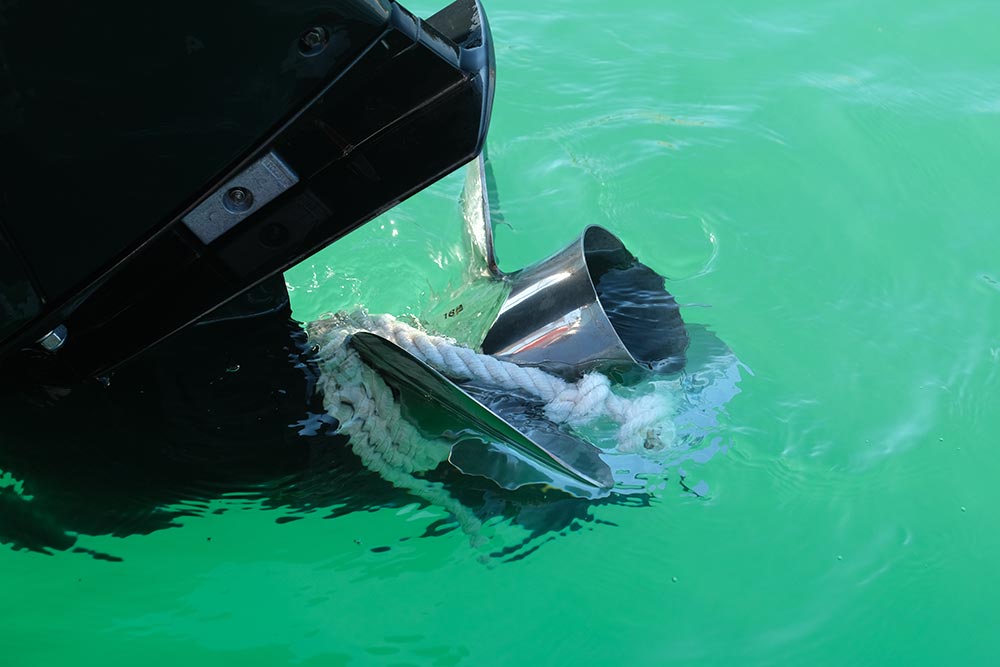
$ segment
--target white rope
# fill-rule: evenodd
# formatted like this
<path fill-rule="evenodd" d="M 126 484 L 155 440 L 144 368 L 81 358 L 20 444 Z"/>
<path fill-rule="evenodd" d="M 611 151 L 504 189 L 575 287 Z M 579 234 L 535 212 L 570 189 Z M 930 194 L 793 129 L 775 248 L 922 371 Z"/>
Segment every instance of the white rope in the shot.
<path fill-rule="evenodd" d="M 361 310 L 350 314 L 341 312 L 329 319 L 311 323 L 309 333 L 320 345 L 319 358 L 333 358 L 345 344 L 346 336 L 356 331 L 368 331 L 386 338 L 456 382 L 473 380 L 502 389 L 524 391 L 544 401 L 546 416 L 556 423 L 579 427 L 606 416 L 618 424 L 617 443 L 620 453 L 662 449 L 673 443 L 674 429 L 671 416 L 675 407 L 666 394 L 645 395 L 636 399 L 624 398 L 612 392 L 609 379 L 599 373 L 590 373 L 574 384 L 534 367 L 522 367 L 464 347 L 445 337 L 430 335 L 387 314 L 371 316 Z"/>
<path fill-rule="evenodd" d="M 310 335 L 322 337 L 319 362 L 321 371 L 318 387 L 324 394 L 324 408 L 340 423 L 339 430 L 349 438 L 349 443 L 364 465 L 390 483 L 450 512 L 475 545 L 482 542 L 482 524 L 472 512 L 452 497 L 441 484 L 415 477 L 414 473 L 431 470 L 447 458 L 451 446 L 439 440 L 428 440 L 411 424 L 403 418 L 388 386 L 360 358 L 347 344 L 350 335 L 360 330 L 345 320 L 338 326 L 331 326 L 333 321 L 325 320 L 309 326 Z"/>
<path fill-rule="evenodd" d="M 439 484 L 414 476 L 433 469 L 448 457 L 451 443 L 426 438 L 402 416 L 389 388 L 347 343 L 354 332 L 367 331 L 387 339 L 455 381 L 474 381 L 502 389 L 524 391 L 543 400 L 547 417 L 556 423 L 581 426 L 606 416 L 618 424 L 618 451 L 660 450 L 673 442 L 674 428 L 670 417 L 674 407 L 665 395 L 649 395 L 630 400 L 612 393 L 608 377 L 592 372 L 573 384 L 538 369 L 521 367 L 472 350 L 444 337 L 430 335 L 387 315 L 371 316 L 361 310 L 350 314 L 343 312 L 308 325 L 309 338 L 318 346 L 319 381 L 317 387 L 324 395 L 324 408 L 340 423 L 340 431 L 348 436 L 352 448 L 366 466 L 391 483 L 445 509 L 451 513 L 475 544 L 483 544 L 482 523 L 469 509 L 459 503 Z"/>

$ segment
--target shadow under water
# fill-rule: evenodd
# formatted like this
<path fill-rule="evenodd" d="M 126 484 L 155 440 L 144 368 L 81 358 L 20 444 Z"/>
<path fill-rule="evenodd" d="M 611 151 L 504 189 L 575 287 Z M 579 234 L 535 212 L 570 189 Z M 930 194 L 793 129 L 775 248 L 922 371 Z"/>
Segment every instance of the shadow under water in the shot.
<path fill-rule="evenodd" d="M 269 315 L 191 326 L 115 372 L 105 384 L 97 382 L 67 390 L 49 388 L 32 392 L 8 389 L 0 402 L 0 541 L 14 549 L 48 553 L 70 550 L 113 561 L 120 557 L 79 547 L 84 536 L 108 535 L 126 537 L 179 526 L 179 519 L 211 512 L 209 500 L 238 498 L 281 513 L 279 524 L 321 511 L 329 519 L 355 512 L 427 503 L 366 470 L 323 409 L 304 332 L 285 307 Z M 615 494 L 598 501 L 570 498 L 559 492 L 533 488 L 505 491 L 486 479 L 462 475 L 446 463 L 429 474 L 482 521 L 496 518 L 519 527 L 526 536 L 518 543 L 500 548 L 490 555 L 501 560 L 522 559 L 550 539 L 598 521 L 593 508 L 606 504 L 649 506 L 649 494 Z M 431 537 L 457 529 L 456 523 L 444 518 L 429 525 L 422 536 Z"/>

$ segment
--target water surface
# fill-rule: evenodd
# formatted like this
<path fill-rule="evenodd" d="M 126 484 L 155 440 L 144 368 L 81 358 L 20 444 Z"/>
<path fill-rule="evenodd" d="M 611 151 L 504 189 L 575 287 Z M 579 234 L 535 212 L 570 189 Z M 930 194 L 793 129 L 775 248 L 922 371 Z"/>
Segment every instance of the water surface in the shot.
<path fill-rule="evenodd" d="M 504 505 L 490 527 L 495 540 L 524 556 L 487 566 L 462 531 L 446 530 L 447 515 L 355 469 L 325 476 L 293 457 L 267 475 L 270 453 L 224 491 L 211 469 L 170 477 L 171 494 L 142 505 L 165 521 L 115 531 L 95 521 L 75 523 L 75 545 L 90 552 L 0 549 L 5 603 L 0 614 L 1 664 L 206 665 L 237 661 L 244 665 L 832 665 L 994 664 L 1000 656 L 995 626 L 1000 538 L 995 518 L 1000 460 L 993 449 L 1000 429 L 1000 207 L 995 176 L 1000 170 L 1000 6 L 989 2 L 753 2 L 748 4 L 507 0 L 487 3 L 497 47 L 498 84 L 490 146 L 506 226 L 496 236 L 502 269 L 515 270 L 562 248 L 589 223 L 616 232 L 639 259 L 666 277 L 686 322 L 708 328 L 751 369 L 699 443 L 666 471 L 660 487 L 643 503 Z M 459 237 L 460 176 L 447 179 L 286 274 L 301 321 L 362 301 L 374 312 L 437 313 L 461 285 L 463 256 Z M 108 458 L 100 434 L 83 432 L 73 446 L 96 452 L 89 467 L 64 465 L 61 481 L 40 472 L 0 480 L 21 497 L 65 493 L 83 514 L 110 517 L 123 500 L 152 495 L 137 470 L 163 470 L 163 460 L 122 461 L 156 440 L 153 434 Z M 32 434 L 2 432 L 6 452 L 14 441 Z M 470 489 L 469 503 L 489 502 L 482 489 Z M 214 424 L 206 412 L 190 416 L 198 425 Z M 410 8 L 425 14 L 436 6 L 423 1 Z"/>

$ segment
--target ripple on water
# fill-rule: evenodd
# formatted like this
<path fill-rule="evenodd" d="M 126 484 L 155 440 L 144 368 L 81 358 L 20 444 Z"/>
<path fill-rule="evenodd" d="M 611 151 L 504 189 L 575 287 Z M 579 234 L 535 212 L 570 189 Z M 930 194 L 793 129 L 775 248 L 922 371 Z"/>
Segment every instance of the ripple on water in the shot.
<path fill-rule="evenodd" d="M 994 290 L 1000 292 L 1000 281 L 996 278 L 989 274 L 983 273 L 980 277 L 983 282 L 989 287 Z"/>

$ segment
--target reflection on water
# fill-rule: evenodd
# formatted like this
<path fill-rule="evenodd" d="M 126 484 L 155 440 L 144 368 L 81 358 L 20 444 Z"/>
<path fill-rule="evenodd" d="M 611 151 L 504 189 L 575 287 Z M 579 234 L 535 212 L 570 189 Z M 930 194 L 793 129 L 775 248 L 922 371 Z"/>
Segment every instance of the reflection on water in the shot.
<path fill-rule="evenodd" d="M 173 526 L 180 517 L 202 513 L 207 500 L 235 493 L 276 505 L 298 506 L 323 487 L 338 488 L 351 481 L 341 473 L 342 447 L 326 446 L 335 440 L 331 436 L 300 437 L 293 426 L 310 410 L 308 371 L 297 359 L 304 337 L 297 326 L 282 316 L 253 321 L 253 335 L 247 335 L 245 322 L 222 323 L 187 331 L 114 374 L 107 388 L 97 383 L 79 387 L 52 404 L 22 393 L 11 393 L 1 402 L 3 437 L 0 441 L 0 468 L 23 482 L 23 494 L 8 492 L 0 540 L 33 550 L 63 549 L 73 545 L 73 534 L 121 536 L 146 533 Z M 12 536 L 9 516 L 22 527 Z"/>
<path fill-rule="evenodd" d="M 77 388 L 57 401 L 14 392 L 0 403 L 4 433 L 0 445 L 0 540 L 13 548 L 45 552 L 72 550 L 115 561 L 117 555 L 88 550 L 86 537 L 96 535 L 127 537 L 178 526 L 181 519 L 213 511 L 210 501 L 222 498 L 248 506 L 280 511 L 279 524 L 318 511 L 330 519 L 352 512 L 413 505 L 415 499 L 365 469 L 325 415 L 312 387 L 315 379 L 302 328 L 283 313 L 251 322 L 236 321 L 189 329 L 114 374 L 108 386 L 97 383 Z M 671 474 L 662 464 L 648 470 L 631 461 L 638 479 L 655 472 L 659 484 L 616 494 L 597 502 L 570 498 L 556 491 L 533 487 L 507 492 L 488 480 L 462 475 L 446 464 L 428 474 L 483 521 L 504 524 L 521 537 L 515 543 L 488 545 L 493 557 L 506 560 L 523 558 L 548 540 L 596 522 L 594 508 L 605 503 L 644 507 Z M 690 457 L 711 430 L 712 415 L 736 392 L 732 363 L 721 372 L 703 364 L 687 376 L 692 388 L 684 402 L 692 416 L 683 444 L 672 453 L 667 469 Z M 426 527 L 425 538 L 452 531 L 457 527 L 450 519 L 439 519 Z M 708 354 L 716 363 L 724 356 Z"/>

